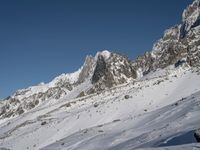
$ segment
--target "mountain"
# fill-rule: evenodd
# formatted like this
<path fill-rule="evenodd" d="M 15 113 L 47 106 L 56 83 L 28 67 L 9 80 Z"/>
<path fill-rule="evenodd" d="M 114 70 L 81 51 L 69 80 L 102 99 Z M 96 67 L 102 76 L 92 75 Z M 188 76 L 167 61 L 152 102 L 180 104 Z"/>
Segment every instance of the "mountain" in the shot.
<path fill-rule="evenodd" d="M 10 96 L 4 100 L 2 104 L 0 104 L 0 119 L 14 117 L 20 115 L 29 110 L 34 108 L 42 103 L 47 100 L 54 102 L 71 94 L 74 95 L 70 98 L 74 98 L 87 95 L 110 88 L 114 86 L 128 82 L 136 77 L 136 73 L 133 68 L 130 60 L 125 56 L 110 52 L 105 50 L 97 53 L 95 57 L 89 56 L 86 57 L 85 62 L 81 68 L 77 71 L 73 73 L 69 74 L 63 74 L 57 77 L 50 82 L 45 84 L 43 83 L 26 89 L 18 90 L 14 95 Z M 79 92 L 73 93 L 79 89 Z"/>
<path fill-rule="evenodd" d="M 196 0 L 184 10 L 181 24 L 177 25 L 165 31 L 163 37 L 154 44 L 152 50 L 139 57 L 135 60 L 130 60 L 127 56 L 106 50 L 99 52 L 94 56 L 87 56 L 83 65 L 79 70 L 73 73 L 60 75 L 48 83 L 43 83 L 24 89 L 18 90 L 12 95 L 3 100 L 0 104 L 0 148 L 13 149 L 72 149 L 120 149 L 190 149 L 199 147 L 193 136 L 195 130 L 200 128 L 200 120 L 198 116 L 200 108 L 200 46 L 200 0 Z"/>
<path fill-rule="evenodd" d="M 143 74 L 147 74 L 149 72 L 158 68 L 164 68 L 170 65 L 175 64 L 181 63 L 186 63 L 191 66 L 199 66 L 200 64 L 200 25 L 200 7 L 199 9 L 200 2 L 199 0 L 195 0 L 188 8 L 184 10 L 182 17 L 182 24 L 178 25 L 176 25 L 173 27 L 165 31 L 163 37 L 156 42 L 153 47 L 152 51 L 150 52 L 145 53 L 144 55 L 137 58 L 134 63 L 135 68 L 141 70 Z"/>

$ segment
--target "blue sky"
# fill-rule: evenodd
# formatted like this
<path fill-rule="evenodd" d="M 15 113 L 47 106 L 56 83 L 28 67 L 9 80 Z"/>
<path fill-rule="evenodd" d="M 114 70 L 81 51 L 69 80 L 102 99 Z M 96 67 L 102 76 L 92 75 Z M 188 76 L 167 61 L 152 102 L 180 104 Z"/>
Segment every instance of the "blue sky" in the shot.
<path fill-rule="evenodd" d="M 181 22 L 181 18 L 182 12 L 188 4 L 192 3 L 192 0 L 97 0 L 21 0 L 2 0 L 0 3 L 0 88 L 0 98 L 3 98 L 11 94 L 18 89 L 27 87 L 42 82 L 48 82 L 56 76 L 62 73 L 72 72 L 78 69 L 84 61 L 86 55 L 90 54 L 94 55 L 98 51 L 106 49 L 127 54 L 132 59 L 146 51 L 151 50 L 153 43 L 161 37 L 164 30 L 172 26 Z"/>

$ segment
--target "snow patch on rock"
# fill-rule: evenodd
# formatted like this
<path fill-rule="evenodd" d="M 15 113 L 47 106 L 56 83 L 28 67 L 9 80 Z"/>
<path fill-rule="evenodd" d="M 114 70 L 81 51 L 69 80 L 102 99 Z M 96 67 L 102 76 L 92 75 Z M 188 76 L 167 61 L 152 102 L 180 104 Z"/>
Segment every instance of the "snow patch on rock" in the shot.
<path fill-rule="evenodd" d="M 99 59 L 98 58 L 99 55 L 104 56 L 102 57 L 106 60 L 109 59 L 109 58 L 111 54 L 112 53 L 107 50 L 104 50 L 100 52 L 97 52 L 96 57 L 95 55 L 95 59 Z"/>

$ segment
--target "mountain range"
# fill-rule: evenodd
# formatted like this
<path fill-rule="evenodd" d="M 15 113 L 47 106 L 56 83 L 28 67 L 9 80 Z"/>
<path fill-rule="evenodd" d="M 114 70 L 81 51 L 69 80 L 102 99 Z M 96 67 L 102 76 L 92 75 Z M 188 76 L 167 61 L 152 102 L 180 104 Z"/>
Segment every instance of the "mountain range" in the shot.
<path fill-rule="evenodd" d="M 17 91 L 12 95 L 0 101 L 0 149 L 36 149 L 53 150 L 60 149 L 73 150 L 84 149 L 88 150 L 93 149 L 97 150 L 105 149 L 109 150 L 136 149 L 199 149 L 200 145 L 195 140 L 193 135 L 195 130 L 200 128 L 200 120 L 198 116 L 200 112 L 200 9 L 200 0 L 193 0 L 195 1 L 184 10 L 181 23 L 170 28 L 165 31 L 162 38 L 157 41 L 153 46 L 152 50 L 134 60 L 130 60 L 127 56 L 106 50 L 99 52 L 94 56 L 87 56 L 83 65 L 78 71 L 68 74 L 62 74 L 48 83 L 43 83 L 23 89 Z"/>

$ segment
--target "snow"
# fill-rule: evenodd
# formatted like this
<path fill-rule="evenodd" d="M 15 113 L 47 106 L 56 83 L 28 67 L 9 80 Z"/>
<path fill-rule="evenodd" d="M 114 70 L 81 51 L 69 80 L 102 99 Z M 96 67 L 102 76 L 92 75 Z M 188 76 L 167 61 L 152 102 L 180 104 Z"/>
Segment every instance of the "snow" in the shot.
<path fill-rule="evenodd" d="M 109 51 L 105 50 L 101 52 L 101 55 L 106 59 L 108 59 L 109 58 L 111 53 Z"/>
<path fill-rule="evenodd" d="M 159 54 L 160 53 L 164 50 L 163 47 L 163 43 L 164 43 L 163 39 L 161 39 L 157 41 L 153 46 L 151 53 L 152 58 L 156 59 L 160 57 Z"/>
<path fill-rule="evenodd" d="M 30 110 L 29 109 L 19 116 L 0 120 L 0 149 L 29 150 L 61 150 L 120 150 L 167 150 L 177 150 L 200 149 L 200 144 L 197 143 L 193 135 L 196 129 L 200 129 L 200 120 L 199 116 L 200 112 L 200 70 L 197 68 L 191 68 L 186 64 L 176 68 L 172 65 L 162 69 L 158 69 L 143 76 L 144 67 L 137 70 L 137 80 L 128 79 L 122 73 L 118 77 L 126 79 L 127 83 L 89 95 L 79 97 L 79 93 L 87 91 L 93 87 L 89 77 L 69 91 L 66 91 L 66 95 L 58 99 L 50 98 L 41 102 L 38 106 Z M 62 74 L 54 79 L 49 83 L 43 83 L 24 89 L 18 91 L 15 95 L 19 100 L 41 92 L 44 93 L 49 89 L 55 87 L 60 83 L 67 84 L 74 84 L 79 80 L 79 76 L 84 66 L 77 71 L 71 74 Z M 154 44 L 151 54 L 152 58 L 159 59 L 162 55 L 171 37 L 176 43 L 180 36 L 180 25 L 165 31 L 163 38 Z M 199 17 L 200 11 L 199 5 L 200 0 L 196 0 L 183 12 L 183 23 L 185 23 L 185 30 L 188 31 Z M 100 55 L 106 60 L 110 61 L 111 53 L 106 50 L 97 53 L 94 59 L 94 64 Z M 112 63 L 112 70 L 120 69 L 124 64 L 123 60 L 116 63 Z M 188 32 L 188 36 L 194 32 L 198 35 L 199 27 Z M 198 40 L 198 36 L 188 44 L 195 45 Z M 197 52 L 199 45 L 190 50 Z M 88 65 L 85 61 L 84 65 Z"/>
<path fill-rule="evenodd" d="M 138 80 L 139 79 L 143 77 L 143 73 L 142 68 L 138 68 L 136 73 L 137 75 Z"/>
<path fill-rule="evenodd" d="M 74 89 L 70 94 L 59 100 L 53 102 L 50 100 L 16 118 L 12 118 L 0 124 L 0 147 L 19 150 L 24 149 L 39 149 L 48 150 L 65 149 L 78 150 L 109 149 L 113 150 L 130 149 L 166 149 L 186 149 L 197 148 L 199 145 L 194 140 L 192 135 L 193 131 L 199 128 L 200 120 L 199 116 L 200 110 L 200 76 L 197 70 L 190 68 L 174 68 L 171 66 L 163 70 L 159 70 L 141 78 L 137 81 L 133 81 L 104 91 L 103 92 L 90 95 L 84 97 L 76 98 L 78 93 L 83 90 L 87 90 L 92 86 L 89 80 Z M 181 138 L 185 138 L 184 142 L 176 142 Z M 125 95 L 129 95 L 129 99 L 125 99 Z M 47 123 L 41 126 L 42 121 Z"/>
<path fill-rule="evenodd" d="M 98 52 L 97 53 L 95 57 L 96 61 L 99 55 L 103 56 L 105 60 L 109 59 L 109 58 L 111 54 L 112 53 L 107 50 L 102 50 L 104 51 Z"/>
<path fill-rule="evenodd" d="M 152 148 L 138 149 L 136 150 L 199 150 L 200 148 L 200 144 L 192 143 L 194 144 L 188 144 L 175 146 L 165 147 L 156 148 Z"/>
<path fill-rule="evenodd" d="M 72 84 L 76 82 L 77 80 L 78 82 L 79 75 L 82 70 L 82 67 L 75 72 L 74 73 L 62 74 L 54 79 L 54 80 L 49 83 L 49 85 L 54 86 L 55 86 L 56 83 L 62 80 L 66 80 L 70 83 Z"/>
<path fill-rule="evenodd" d="M 57 83 L 62 82 L 67 82 L 71 84 L 76 83 L 74 82 L 78 81 L 79 75 L 82 70 L 82 66 L 78 71 L 74 72 L 75 73 L 62 74 L 57 77 L 50 82 L 45 84 L 44 82 L 43 84 L 43 82 L 35 86 L 32 86 L 26 89 L 24 89 L 18 90 L 14 96 L 19 99 L 22 99 L 41 92 L 44 93 L 49 89 L 57 86 Z"/>

